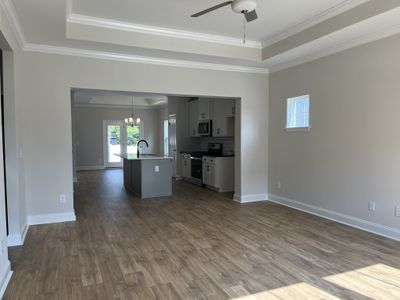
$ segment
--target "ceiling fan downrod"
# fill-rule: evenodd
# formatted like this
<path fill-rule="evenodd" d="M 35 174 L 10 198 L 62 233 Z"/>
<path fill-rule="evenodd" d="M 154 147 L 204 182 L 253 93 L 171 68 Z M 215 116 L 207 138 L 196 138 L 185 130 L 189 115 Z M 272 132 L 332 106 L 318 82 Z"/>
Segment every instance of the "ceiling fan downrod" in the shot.
<path fill-rule="evenodd" d="M 246 44 L 246 23 L 247 23 L 245 14 L 243 11 L 243 44 Z"/>

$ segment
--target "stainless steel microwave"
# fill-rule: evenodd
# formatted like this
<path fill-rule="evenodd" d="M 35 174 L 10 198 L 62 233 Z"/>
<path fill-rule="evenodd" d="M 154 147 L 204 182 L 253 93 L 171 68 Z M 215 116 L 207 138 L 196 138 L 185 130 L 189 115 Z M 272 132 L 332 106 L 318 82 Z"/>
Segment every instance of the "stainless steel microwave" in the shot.
<path fill-rule="evenodd" d="M 198 126 L 198 134 L 204 136 L 210 136 L 212 132 L 212 121 L 210 120 L 202 120 L 204 121 L 199 121 Z"/>

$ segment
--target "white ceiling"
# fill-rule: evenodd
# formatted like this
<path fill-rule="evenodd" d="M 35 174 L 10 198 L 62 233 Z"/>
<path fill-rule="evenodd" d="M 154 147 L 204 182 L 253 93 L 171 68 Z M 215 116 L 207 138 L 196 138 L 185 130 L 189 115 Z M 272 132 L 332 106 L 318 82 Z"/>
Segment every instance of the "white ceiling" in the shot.
<path fill-rule="evenodd" d="M 20 33 L 23 50 L 89 56 L 89 52 L 95 57 L 128 61 L 140 61 L 159 64 L 262 73 L 268 69 L 277 70 L 283 66 L 291 65 L 320 57 L 321 53 L 325 55 L 359 45 L 400 31 L 400 12 L 394 1 L 372 0 L 258 0 L 258 20 L 248 23 L 247 34 L 248 44 L 242 45 L 242 18 L 231 11 L 229 6 L 199 18 L 190 18 L 191 14 L 224 1 L 215 0 L 36 0 L 1 0 L 0 6 L 7 9 Z M 355 21 L 342 28 L 331 22 L 332 32 L 327 31 L 322 22 L 330 18 L 336 18 L 340 24 L 341 14 L 353 8 L 360 10 L 351 12 L 347 17 Z M 262 45 L 274 52 L 274 45 L 281 49 L 274 57 L 263 58 Z M 296 34 L 305 32 L 308 27 L 311 31 L 311 38 L 300 43 Z M 375 9 L 377 13 L 360 18 L 358 14 Z M 373 21 L 382 33 L 375 34 Z M 368 3 L 373 4 L 365 9 L 360 6 Z M 281 41 L 288 43 L 278 45 Z M 385 5 L 390 7 L 381 9 Z"/>
<path fill-rule="evenodd" d="M 242 38 L 243 16 L 234 13 L 229 6 L 223 8 L 198 18 L 191 18 L 190 15 L 197 12 L 225 1 L 223 0 L 121 0 L 116 1 L 104 0 L 72 0 L 72 12 L 78 14 L 121 21 L 188 31 L 226 36 L 238 38 Z M 250 40 L 264 41 L 281 32 L 316 15 L 349 1 L 342 0 L 258 0 L 257 11 L 259 18 L 252 22 L 248 23 L 247 35 Z"/>
<path fill-rule="evenodd" d="M 122 91 L 108 91 L 102 90 L 80 89 L 74 89 L 72 92 L 72 104 L 79 106 L 112 106 L 131 107 L 133 102 L 134 107 L 149 108 L 157 108 L 166 106 L 168 101 L 168 96 L 164 95 L 149 93 L 126 92 Z"/>

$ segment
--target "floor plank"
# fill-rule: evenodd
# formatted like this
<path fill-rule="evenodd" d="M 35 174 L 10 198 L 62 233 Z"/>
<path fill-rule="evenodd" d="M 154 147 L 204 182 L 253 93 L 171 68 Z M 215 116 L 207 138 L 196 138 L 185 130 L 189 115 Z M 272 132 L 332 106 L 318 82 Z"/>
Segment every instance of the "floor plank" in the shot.
<path fill-rule="evenodd" d="M 220 194 L 183 182 L 174 182 L 174 197 L 141 200 L 126 192 L 123 187 L 121 169 L 102 171 L 79 172 L 79 183 L 75 185 L 75 208 L 77 216 L 77 222 L 31 226 L 27 235 L 24 246 L 10 248 L 10 258 L 14 273 L 4 296 L 5 299 L 339 299 L 398 299 L 400 295 L 400 243 L 272 203 L 258 203 L 241 205 L 232 201 L 232 193 Z"/>

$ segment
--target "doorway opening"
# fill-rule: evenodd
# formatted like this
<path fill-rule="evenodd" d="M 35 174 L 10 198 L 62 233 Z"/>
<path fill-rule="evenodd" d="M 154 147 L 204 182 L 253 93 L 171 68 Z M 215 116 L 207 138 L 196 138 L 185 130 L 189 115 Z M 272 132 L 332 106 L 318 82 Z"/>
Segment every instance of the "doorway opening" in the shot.
<path fill-rule="evenodd" d="M 240 98 L 161 95 L 148 93 L 79 89 L 74 88 L 71 93 L 74 158 L 74 170 L 83 174 L 85 179 L 92 174 L 103 174 L 106 179 L 125 187 L 125 192 L 129 192 L 125 180 L 134 176 L 133 171 L 125 170 L 125 160 L 128 167 L 128 161 L 136 158 L 138 149 L 142 158 L 146 156 L 171 158 L 170 178 L 174 186 L 179 185 L 189 189 L 203 187 L 215 192 L 233 194 L 236 186 L 240 188 Z M 156 174 L 165 170 L 157 163 L 146 175 L 147 182 L 151 181 Z M 141 119 L 137 126 L 126 125 L 125 119 L 131 117 Z M 113 167 L 112 171 L 102 171 Z M 133 182 L 128 186 L 133 188 Z M 147 142 L 139 143 L 143 139 Z M 123 167 L 123 170 L 116 170 Z"/>

